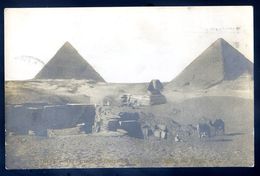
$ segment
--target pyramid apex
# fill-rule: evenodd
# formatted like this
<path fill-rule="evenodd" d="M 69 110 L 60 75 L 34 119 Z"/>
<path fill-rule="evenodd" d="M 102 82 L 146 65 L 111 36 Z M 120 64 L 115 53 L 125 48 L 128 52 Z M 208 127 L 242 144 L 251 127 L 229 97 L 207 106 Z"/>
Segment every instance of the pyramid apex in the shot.
<path fill-rule="evenodd" d="M 222 38 L 218 38 L 217 41 L 226 41 Z"/>
<path fill-rule="evenodd" d="M 71 44 L 69 43 L 71 42 L 67 41 L 63 44 Z"/>
<path fill-rule="evenodd" d="M 68 41 L 66 41 L 63 45 L 64 46 L 66 46 L 69 47 L 67 46 L 72 47 L 71 43 Z"/>
<path fill-rule="evenodd" d="M 227 41 L 222 38 L 218 38 L 214 43 L 216 44 L 220 44 L 220 45 L 228 43 Z"/>
<path fill-rule="evenodd" d="M 59 52 L 64 52 L 69 53 L 67 52 L 73 53 L 77 52 L 77 51 L 72 45 L 69 41 L 66 41 L 60 48 L 58 51 Z"/>

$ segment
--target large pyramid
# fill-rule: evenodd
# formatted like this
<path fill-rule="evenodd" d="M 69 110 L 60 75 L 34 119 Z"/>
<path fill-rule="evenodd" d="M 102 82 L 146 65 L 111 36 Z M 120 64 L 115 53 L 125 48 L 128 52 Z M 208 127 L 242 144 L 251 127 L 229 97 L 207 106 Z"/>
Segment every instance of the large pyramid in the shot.
<path fill-rule="evenodd" d="M 212 44 L 200 55 L 190 64 L 174 79 L 168 84 L 172 87 L 181 88 L 209 88 L 224 81 L 232 81 L 238 79 L 242 77 L 250 77 L 251 81 L 253 78 L 253 63 L 250 61 L 237 50 L 234 48 L 227 42 L 224 39 L 220 38 Z"/>
<path fill-rule="evenodd" d="M 92 80 L 100 82 L 104 82 L 104 80 L 89 64 L 77 51 L 69 42 L 66 42 L 57 52 L 53 58 L 49 61 L 35 77 L 35 79 L 85 79 Z"/>

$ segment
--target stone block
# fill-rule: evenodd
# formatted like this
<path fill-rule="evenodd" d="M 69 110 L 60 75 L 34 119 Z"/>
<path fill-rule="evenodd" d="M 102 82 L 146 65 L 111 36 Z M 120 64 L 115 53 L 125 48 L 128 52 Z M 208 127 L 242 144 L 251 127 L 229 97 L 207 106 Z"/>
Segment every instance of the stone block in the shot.
<path fill-rule="evenodd" d="M 154 131 L 154 136 L 158 138 L 161 138 L 161 130 L 158 130 L 158 129 Z"/>
<path fill-rule="evenodd" d="M 167 137 L 167 132 L 163 131 L 161 131 L 161 137 L 162 139 L 166 139 Z"/>
<path fill-rule="evenodd" d="M 138 121 L 134 120 L 129 120 L 125 121 L 119 121 L 120 127 L 120 128 L 125 130 L 126 131 L 127 131 L 129 136 L 137 138 L 142 138 L 143 140 L 143 135 L 141 127 L 141 125 Z"/>

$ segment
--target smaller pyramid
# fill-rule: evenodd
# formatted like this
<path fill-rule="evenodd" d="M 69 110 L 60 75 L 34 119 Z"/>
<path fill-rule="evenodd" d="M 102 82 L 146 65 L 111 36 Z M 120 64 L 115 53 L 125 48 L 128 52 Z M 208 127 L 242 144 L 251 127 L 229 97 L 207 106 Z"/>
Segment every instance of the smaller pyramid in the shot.
<path fill-rule="evenodd" d="M 77 51 L 69 42 L 66 42 L 57 52 L 53 58 L 49 61 L 35 77 L 35 79 L 82 79 L 93 80 L 99 82 L 105 82 L 105 81 L 90 65 Z"/>
<path fill-rule="evenodd" d="M 236 49 L 223 39 L 221 37 L 212 44 L 203 52 L 190 64 L 174 79 L 168 85 L 172 87 L 183 88 L 208 88 L 220 83 L 223 81 L 233 81 L 238 79 L 242 76 L 247 75 L 253 79 L 253 63 L 250 61 L 242 54 Z"/>

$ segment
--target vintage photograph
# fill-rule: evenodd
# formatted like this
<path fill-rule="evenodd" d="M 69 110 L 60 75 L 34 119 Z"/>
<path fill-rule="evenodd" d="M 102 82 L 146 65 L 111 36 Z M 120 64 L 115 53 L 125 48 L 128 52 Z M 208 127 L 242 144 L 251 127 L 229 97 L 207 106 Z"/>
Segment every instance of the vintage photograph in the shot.
<path fill-rule="evenodd" d="M 254 96 L 253 13 L 253 6 L 216 6 L 168 7 L 107 7 L 71 8 L 6 8 L 4 12 L 5 58 L 5 169 L 89 168 L 194 167 L 254 167 Z"/>

